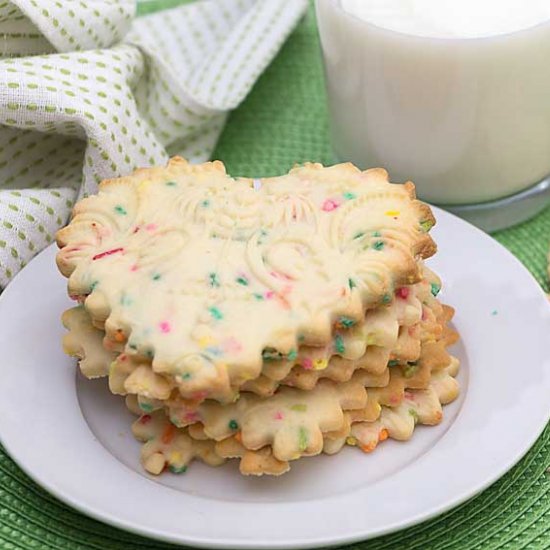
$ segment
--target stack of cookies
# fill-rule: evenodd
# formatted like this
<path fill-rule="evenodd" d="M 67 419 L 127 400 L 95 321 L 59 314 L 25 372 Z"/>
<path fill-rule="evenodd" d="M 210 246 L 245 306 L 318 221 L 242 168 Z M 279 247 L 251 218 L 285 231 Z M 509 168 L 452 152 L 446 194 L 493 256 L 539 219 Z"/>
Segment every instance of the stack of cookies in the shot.
<path fill-rule="evenodd" d="M 416 424 L 439 424 L 443 405 L 456 398 L 458 361 L 446 351 L 458 336 L 448 325 L 454 311 L 436 300 L 442 282 L 422 262 L 437 250 L 428 232 L 435 222 L 429 208 L 414 198 L 414 186 L 390 184 L 385 170 L 361 171 L 349 164 L 326 167 L 314 163 L 292 169 L 286 176 L 254 180 L 229 178 L 221 162 L 192 165 L 176 157 L 164 168 L 141 169 L 126 177 L 102 182 L 98 195 L 79 201 L 69 225 L 58 233 L 58 268 L 69 280 L 68 293 L 79 305 L 63 313 L 65 352 L 79 358 L 81 372 L 89 378 L 108 377 L 110 391 L 125 397 L 128 408 L 138 415 L 132 432 L 142 442 L 141 463 L 149 473 L 183 472 L 195 457 L 213 466 L 235 457 L 243 474 L 282 474 L 300 457 L 336 453 L 348 443 L 370 453 L 385 438 L 410 439 Z"/>

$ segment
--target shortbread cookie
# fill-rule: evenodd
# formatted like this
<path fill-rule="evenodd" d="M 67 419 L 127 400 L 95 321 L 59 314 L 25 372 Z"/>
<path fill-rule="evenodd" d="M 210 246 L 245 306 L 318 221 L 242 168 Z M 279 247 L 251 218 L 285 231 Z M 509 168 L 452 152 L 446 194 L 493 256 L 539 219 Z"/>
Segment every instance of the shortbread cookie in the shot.
<path fill-rule="evenodd" d="M 103 347 L 102 342 L 104 334 L 93 327 L 88 314 L 83 306 L 78 306 L 64 312 L 62 316 L 62 323 L 68 331 L 63 338 L 63 348 L 66 354 L 79 358 L 79 366 L 82 374 L 88 378 L 96 378 L 108 375 L 111 362 L 115 359 L 116 353 L 107 350 Z"/>
<path fill-rule="evenodd" d="M 226 460 L 215 452 L 215 443 L 211 441 L 199 441 L 192 438 L 183 430 L 179 430 L 172 424 L 168 420 L 163 412 L 159 411 L 148 415 L 142 415 L 132 426 L 132 431 L 136 439 L 145 442 L 141 451 L 141 460 L 144 467 L 149 473 L 159 474 L 166 468 L 175 473 L 184 473 L 191 461 L 195 458 L 199 458 L 208 465 L 217 466 L 221 464 Z"/>
<path fill-rule="evenodd" d="M 235 396 L 234 388 L 260 375 L 264 358 L 273 354 L 293 358 L 300 345 L 328 345 L 334 325 L 343 319 L 362 322 L 365 310 L 391 300 L 394 289 L 420 280 L 416 259 L 432 255 L 436 248 L 427 232 L 434 222 L 430 209 L 414 199 L 414 186 L 389 184 L 385 170 L 360 171 L 348 163 L 327 168 L 312 163 L 293 170 L 286 176 L 261 180 L 230 179 L 220 162 L 192 166 L 177 157 L 165 168 L 142 169 L 127 177 L 101 183 L 99 194 L 77 203 L 71 224 L 57 233 L 60 249 L 57 260 L 61 272 L 69 278 L 69 294 L 85 304 L 96 326 L 103 328 L 114 349 L 151 360 L 155 372 L 171 376 L 185 397 L 203 396 L 229 403 Z"/>

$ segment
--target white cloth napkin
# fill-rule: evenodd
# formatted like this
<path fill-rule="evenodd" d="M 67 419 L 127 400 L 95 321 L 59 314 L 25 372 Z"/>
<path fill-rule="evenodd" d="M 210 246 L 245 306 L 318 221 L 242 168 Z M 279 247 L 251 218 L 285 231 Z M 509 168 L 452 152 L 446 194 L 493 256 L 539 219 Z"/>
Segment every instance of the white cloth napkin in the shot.
<path fill-rule="evenodd" d="M 208 159 L 222 130 L 228 111 L 238 106 L 307 8 L 307 0 L 203 0 L 135 19 L 134 0 L 15 0 L 0 2 L 0 286 L 4 286 L 38 252 L 53 241 L 56 230 L 66 222 L 73 204 L 81 196 L 95 192 L 98 181 L 130 172 L 135 168 L 164 162 L 175 153 L 197 162 Z"/>

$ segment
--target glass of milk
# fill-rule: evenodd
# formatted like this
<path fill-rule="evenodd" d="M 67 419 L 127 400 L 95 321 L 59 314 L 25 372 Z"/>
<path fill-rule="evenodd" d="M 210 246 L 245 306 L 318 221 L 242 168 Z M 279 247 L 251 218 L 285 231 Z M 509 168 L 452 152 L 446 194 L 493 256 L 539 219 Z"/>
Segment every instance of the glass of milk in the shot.
<path fill-rule="evenodd" d="M 522 214 L 513 214 L 488 223 L 490 229 L 509 224 L 542 208 L 550 190 L 550 147 L 550 0 L 317 0 L 317 14 L 326 72 L 333 145 L 336 156 L 362 167 L 382 166 L 388 170 L 393 181 L 414 180 L 420 198 L 461 212 L 475 210 L 495 213 L 495 207 L 523 202 Z M 525 208 L 525 197 L 531 202 L 531 208 Z"/>

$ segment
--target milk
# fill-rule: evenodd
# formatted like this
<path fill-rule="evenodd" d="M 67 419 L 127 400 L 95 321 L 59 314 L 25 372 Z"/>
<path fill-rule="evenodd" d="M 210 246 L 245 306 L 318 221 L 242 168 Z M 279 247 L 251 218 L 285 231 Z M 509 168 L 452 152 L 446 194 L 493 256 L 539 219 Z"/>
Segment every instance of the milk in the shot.
<path fill-rule="evenodd" d="M 420 197 L 439 204 L 470 204 L 504 197 L 531 186 L 550 174 L 550 0 L 317 0 L 317 10 L 326 71 L 334 150 L 340 160 L 349 160 L 363 167 L 384 166 L 394 181 L 414 180 Z"/>

